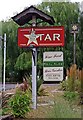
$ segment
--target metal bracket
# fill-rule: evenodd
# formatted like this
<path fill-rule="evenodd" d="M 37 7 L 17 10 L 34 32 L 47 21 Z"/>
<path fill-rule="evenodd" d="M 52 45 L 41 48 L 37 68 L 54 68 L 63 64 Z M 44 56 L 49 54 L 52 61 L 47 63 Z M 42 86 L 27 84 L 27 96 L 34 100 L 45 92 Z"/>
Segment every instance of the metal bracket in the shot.
<path fill-rule="evenodd" d="M 36 61 L 37 57 L 36 59 L 37 49 L 35 48 L 36 49 L 32 48 L 32 54 L 34 62 L 34 66 L 36 66 L 37 62 L 36 64 Z"/>

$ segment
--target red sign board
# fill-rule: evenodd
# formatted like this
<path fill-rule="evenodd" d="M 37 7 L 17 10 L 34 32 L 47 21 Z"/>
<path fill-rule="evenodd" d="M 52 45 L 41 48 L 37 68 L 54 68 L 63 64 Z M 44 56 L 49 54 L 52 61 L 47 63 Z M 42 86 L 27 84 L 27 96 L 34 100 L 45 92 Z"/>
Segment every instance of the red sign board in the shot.
<path fill-rule="evenodd" d="M 58 27 L 54 26 L 56 27 L 32 27 L 22 28 L 18 28 L 18 46 L 21 47 L 36 46 L 36 47 L 39 46 L 37 47 L 41 46 L 39 47 L 44 46 L 64 46 L 64 27 L 62 26 L 56 26 Z"/>

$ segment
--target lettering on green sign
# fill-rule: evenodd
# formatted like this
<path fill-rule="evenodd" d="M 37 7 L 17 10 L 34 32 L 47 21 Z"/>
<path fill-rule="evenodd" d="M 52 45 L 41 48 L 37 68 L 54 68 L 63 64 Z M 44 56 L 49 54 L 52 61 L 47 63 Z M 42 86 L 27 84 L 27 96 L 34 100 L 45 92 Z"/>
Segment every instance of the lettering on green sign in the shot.
<path fill-rule="evenodd" d="M 63 61 L 44 61 L 44 67 L 63 67 L 64 63 Z"/>

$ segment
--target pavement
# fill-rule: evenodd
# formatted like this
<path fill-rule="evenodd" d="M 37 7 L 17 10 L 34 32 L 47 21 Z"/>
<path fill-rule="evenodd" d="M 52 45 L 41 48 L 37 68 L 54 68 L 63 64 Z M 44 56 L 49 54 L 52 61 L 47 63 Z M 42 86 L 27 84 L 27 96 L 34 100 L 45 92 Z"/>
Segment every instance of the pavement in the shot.
<path fill-rule="evenodd" d="M 6 83 L 5 86 L 5 90 L 7 90 L 15 88 L 16 84 L 12 84 Z M 0 91 L 2 91 L 3 87 L 2 83 L 0 83 Z"/>
<path fill-rule="evenodd" d="M 7 90 L 15 88 L 16 84 L 10 83 L 6 83 L 5 86 L 5 90 Z M 60 85 L 55 83 L 53 84 L 44 84 L 44 86 L 55 86 Z M 2 83 L 0 81 L 0 91 L 2 91 L 3 87 Z"/>

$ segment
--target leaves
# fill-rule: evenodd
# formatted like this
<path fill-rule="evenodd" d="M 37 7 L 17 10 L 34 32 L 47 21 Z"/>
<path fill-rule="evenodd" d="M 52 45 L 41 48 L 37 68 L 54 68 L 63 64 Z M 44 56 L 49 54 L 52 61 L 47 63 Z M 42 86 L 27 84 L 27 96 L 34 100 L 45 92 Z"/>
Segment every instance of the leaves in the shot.
<path fill-rule="evenodd" d="M 17 90 L 15 94 L 11 99 L 10 97 L 9 104 L 10 105 L 12 112 L 12 114 L 17 117 L 24 117 L 25 113 L 30 111 L 30 106 L 29 106 L 31 101 L 30 97 L 28 93 L 29 92 L 25 92 L 18 90 Z"/>
<path fill-rule="evenodd" d="M 83 24 L 83 18 L 82 14 L 80 14 L 79 8 L 79 4 L 78 3 L 66 2 L 42 2 L 42 3 L 36 6 L 39 10 L 41 10 L 47 14 L 52 16 L 54 18 L 55 22 L 54 26 L 64 26 L 65 28 L 65 45 L 62 49 L 62 47 L 51 47 L 37 48 L 39 49 L 38 56 L 38 74 L 42 75 L 43 63 L 43 52 L 46 51 L 56 51 L 60 50 L 64 52 L 64 67 L 66 68 L 70 66 L 73 62 L 73 40 L 74 42 L 73 34 L 70 33 L 71 25 L 71 24 L 76 23 L 78 23 L 79 25 L 79 32 L 76 36 L 76 60 L 77 64 L 81 69 L 83 66 L 82 62 L 83 54 L 82 55 L 83 47 Z M 17 30 L 19 26 L 14 22 L 11 19 L 7 21 L 1 21 L 0 23 L 0 27 L 2 27 L 2 31 L 0 31 L 1 34 L 3 35 L 5 32 L 7 35 L 7 60 L 6 69 L 7 75 L 8 75 L 10 71 L 17 71 L 18 69 L 18 74 L 21 70 L 25 70 L 27 69 L 31 74 L 31 50 L 30 50 L 26 48 L 19 48 L 17 44 L 18 39 L 17 36 Z M 49 24 L 45 22 L 43 22 L 37 25 L 41 26 L 49 26 Z M 38 18 L 37 22 L 41 21 Z M 78 17 L 79 18 L 79 24 L 78 22 Z M 26 26 L 28 26 L 27 23 Z"/>

